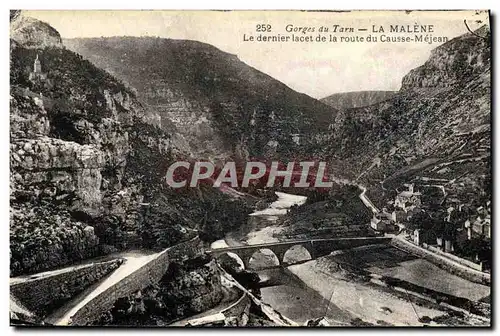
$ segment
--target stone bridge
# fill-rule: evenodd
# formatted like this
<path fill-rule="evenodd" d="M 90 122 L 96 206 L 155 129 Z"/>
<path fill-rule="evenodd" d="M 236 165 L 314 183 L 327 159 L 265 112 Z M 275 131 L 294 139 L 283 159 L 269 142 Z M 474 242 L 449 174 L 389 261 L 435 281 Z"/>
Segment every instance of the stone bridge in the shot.
<path fill-rule="evenodd" d="M 327 255 L 336 250 L 347 249 L 366 245 L 381 244 L 386 244 L 390 242 L 391 237 L 360 237 L 342 238 L 320 239 L 314 239 L 279 242 L 239 246 L 214 249 L 206 252 L 216 258 L 224 254 L 233 253 L 239 257 L 243 263 L 245 269 L 251 268 L 250 261 L 256 252 L 264 250 L 270 250 L 277 258 L 279 265 L 283 265 L 287 266 L 294 263 L 285 262 L 285 254 L 292 248 L 296 246 L 300 246 L 309 252 L 311 259 L 315 259 Z"/>

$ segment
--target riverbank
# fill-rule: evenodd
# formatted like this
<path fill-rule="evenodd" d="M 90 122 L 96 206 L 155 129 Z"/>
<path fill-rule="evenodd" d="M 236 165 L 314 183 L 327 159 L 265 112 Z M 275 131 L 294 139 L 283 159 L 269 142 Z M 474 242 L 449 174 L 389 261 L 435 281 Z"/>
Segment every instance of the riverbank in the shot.
<path fill-rule="evenodd" d="M 438 304 L 427 294 L 414 293 L 410 295 L 406 289 L 397 290 L 380 281 L 377 285 L 377 278 L 390 277 L 418 286 L 429 289 L 435 292 L 475 301 L 489 295 L 489 287 L 476 284 L 455 276 L 418 257 L 391 247 L 370 246 L 362 248 L 347 250 L 283 269 L 258 271 L 261 280 L 273 285 L 261 289 L 262 299 L 286 316 L 300 323 L 312 319 L 326 317 L 330 325 L 358 325 L 362 324 L 375 325 L 414 326 L 430 325 L 441 326 L 449 325 L 450 315 L 454 310 Z M 272 207 L 250 215 L 249 224 L 245 228 L 228 234 L 223 244 L 233 246 L 273 242 L 287 240 L 283 227 L 278 219 L 286 213 L 286 209 Z M 488 325 L 489 323 L 483 319 L 453 317 L 455 325 Z M 255 263 L 268 262 L 272 256 L 264 251 L 255 254 Z M 284 206 L 293 206 L 293 195 L 289 195 L 287 201 L 280 203 Z M 293 257 L 297 259 L 304 258 L 304 251 L 296 250 Z M 374 280 L 364 276 L 372 273 L 376 275 Z M 295 200 L 303 203 L 303 199 L 299 196 Z M 349 268 L 349 264 L 354 264 L 356 269 Z"/>
<path fill-rule="evenodd" d="M 392 245 L 398 248 L 411 253 L 431 262 L 441 268 L 451 273 L 473 282 L 480 284 L 490 285 L 491 281 L 490 274 L 479 271 L 463 265 L 452 259 L 431 251 L 424 248 L 397 236 L 392 241 Z"/>
<path fill-rule="evenodd" d="M 351 279 L 347 278 L 345 273 L 341 270 L 333 272 L 328 261 L 321 259 L 299 265 L 289 266 L 289 270 L 298 277 L 311 288 L 318 292 L 324 299 L 329 300 L 341 309 L 362 320 L 377 325 L 412 326 L 420 326 L 424 324 L 419 321 L 419 316 L 428 316 L 432 318 L 445 314 L 443 311 L 421 307 L 415 307 L 411 302 L 403 300 L 388 293 L 373 288 L 367 284 L 355 282 Z M 414 307 L 417 312 L 415 314 Z"/>
<path fill-rule="evenodd" d="M 487 313 L 477 309 L 476 300 L 489 294 L 489 288 L 469 282 L 446 272 L 426 261 L 401 252 L 389 246 L 368 246 L 363 248 L 343 251 L 302 264 L 288 267 L 290 271 L 296 275 L 305 283 L 337 306 L 366 322 L 377 325 L 413 326 L 426 325 L 444 326 L 449 325 L 468 326 L 488 326 L 490 322 Z"/>

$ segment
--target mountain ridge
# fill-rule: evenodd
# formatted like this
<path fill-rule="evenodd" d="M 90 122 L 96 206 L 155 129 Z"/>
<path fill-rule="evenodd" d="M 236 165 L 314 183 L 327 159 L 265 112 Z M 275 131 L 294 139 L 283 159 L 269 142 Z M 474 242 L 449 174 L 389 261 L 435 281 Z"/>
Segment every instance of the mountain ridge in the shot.
<path fill-rule="evenodd" d="M 319 100 L 339 110 L 344 109 L 351 108 L 362 107 L 375 104 L 388 99 L 395 95 L 396 91 L 367 90 L 357 91 L 341 92 L 332 94 Z"/>
<path fill-rule="evenodd" d="M 115 74 L 138 90 L 139 98 L 153 110 L 162 115 L 162 120 L 171 119 L 186 138 L 192 138 L 191 145 L 199 155 L 221 151 L 227 156 L 243 158 L 274 155 L 290 156 L 299 151 L 306 152 L 294 143 L 289 134 L 305 134 L 304 140 L 308 141 L 318 129 L 325 131 L 336 113 L 334 109 L 309 96 L 297 92 L 266 74 L 242 62 L 233 54 L 226 53 L 215 47 L 202 42 L 148 37 L 102 38 L 70 39 L 64 41 L 68 46 L 101 67 Z"/>
<path fill-rule="evenodd" d="M 337 115 L 331 139 L 323 153 L 337 163 L 339 173 L 351 171 L 350 178 L 366 185 L 370 195 L 381 208 L 389 200 L 394 198 L 397 189 L 401 190 L 403 183 L 413 183 L 427 190 L 434 184 L 444 185 L 443 206 L 471 205 L 480 202 L 484 207 L 492 195 L 488 187 L 491 183 L 491 154 L 490 150 L 491 118 L 490 38 L 484 38 L 468 33 L 451 40 L 435 49 L 424 64 L 409 72 L 403 79 L 402 89 L 391 98 L 373 105 L 340 111 Z M 446 182 L 431 183 L 442 180 Z"/>

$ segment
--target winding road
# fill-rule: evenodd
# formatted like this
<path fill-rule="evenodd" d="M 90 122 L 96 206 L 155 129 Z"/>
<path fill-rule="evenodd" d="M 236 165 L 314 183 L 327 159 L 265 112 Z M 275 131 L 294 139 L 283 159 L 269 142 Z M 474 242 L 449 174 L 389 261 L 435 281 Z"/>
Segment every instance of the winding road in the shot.
<path fill-rule="evenodd" d="M 115 270 L 96 286 L 91 287 L 76 297 L 68 303 L 59 309 L 47 318 L 46 322 L 55 325 L 69 325 L 71 321 L 71 317 L 79 311 L 83 307 L 100 294 L 146 264 L 147 263 L 157 257 L 160 253 L 156 253 L 147 255 L 139 255 L 136 253 L 124 253 L 119 256 L 124 260 L 121 266 Z"/>

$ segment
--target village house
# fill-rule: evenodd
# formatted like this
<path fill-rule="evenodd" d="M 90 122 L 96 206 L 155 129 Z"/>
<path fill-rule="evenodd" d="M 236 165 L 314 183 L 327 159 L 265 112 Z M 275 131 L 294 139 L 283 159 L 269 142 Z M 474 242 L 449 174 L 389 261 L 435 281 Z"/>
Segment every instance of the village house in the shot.
<path fill-rule="evenodd" d="M 414 184 L 405 184 L 403 185 L 409 189 L 404 191 L 403 191 L 398 194 L 395 199 L 394 203 L 394 207 L 399 208 L 406 212 L 414 210 L 416 208 L 421 206 L 421 193 L 414 191 Z"/>
<path fill-rule="evenodd" d="M 298 133 L 295 133 L 291 134 L 292 141 L 296 144 L 299 145 L 300 143 L 300 134 Z"/>
<path fill-rule="evenodd" d="M 386 232 L 391 231 L 393 231 L 395 228 L 394 222 L 392 220 L 392 214 L 389 213 L 385 211 L 385 207 L 382 212 L 380 212 L 373 216 L 373 217 L 370 222 L 370 226 L 373 230 Z"/>
<path fill-rule="evenodd" d="M 370 224 L 370 226 L 373 230 L 378 231 L 383 231 L 386 229 L 386 225 L 387 223 L 376 216 L 375 216 L 371 219 Z"/>
<path fill-rule="evenodd" d="M 488 213 L 485 218 L 480 217 L 482 216 L 477 216 L 475 220 L 471 223 L 471 221 L 467 221 L 466 224 L 471 232 L 469 235 L 471 237 L 474 235 L 483 236 L 487 238 L 491 238 L 491 217 Z"/>

